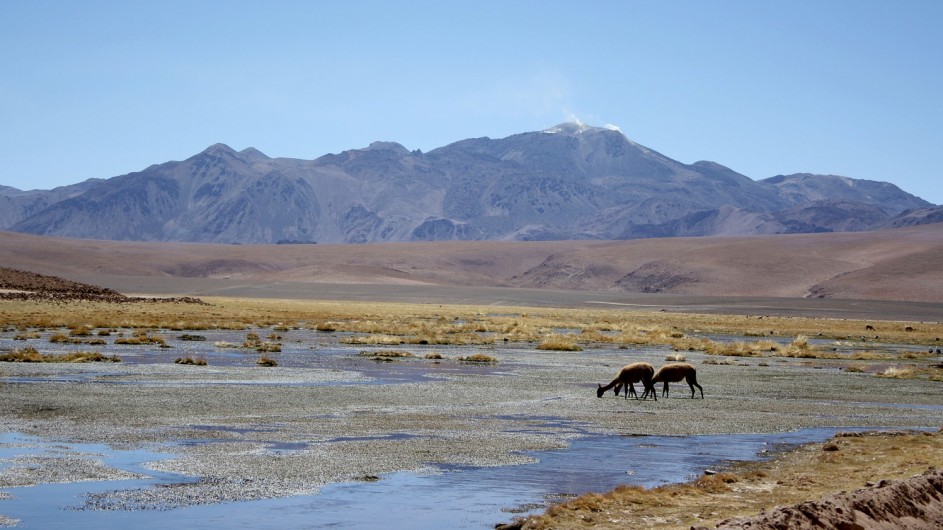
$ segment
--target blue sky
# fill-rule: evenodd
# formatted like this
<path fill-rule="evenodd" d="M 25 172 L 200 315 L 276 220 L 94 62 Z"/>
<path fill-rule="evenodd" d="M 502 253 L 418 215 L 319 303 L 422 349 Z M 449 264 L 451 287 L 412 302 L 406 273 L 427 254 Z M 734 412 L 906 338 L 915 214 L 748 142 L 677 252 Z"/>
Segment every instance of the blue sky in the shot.
<path fill-rule="evenodd" d="M 856 178 L 889 181 L 932 202 L 943 205 L 943 2 L 846 0 L 818 1 L 488 1 L 463 2 L 357 1 L 96 1 L 0 0 L 0 184 L 26 189 L 42 189 L 141 170 L 154 163 L 184 159 L 219 141 L 240 150 L 252 146 L 273 157 L 315 158 L 387 139 L 424 152 L 468 137 L 502 137 L 576 120 L 592 125 L 616 125 L 631 139 L 684 163 L 712 159 L 754 179 L 799 172 L 838 174 Z"/>

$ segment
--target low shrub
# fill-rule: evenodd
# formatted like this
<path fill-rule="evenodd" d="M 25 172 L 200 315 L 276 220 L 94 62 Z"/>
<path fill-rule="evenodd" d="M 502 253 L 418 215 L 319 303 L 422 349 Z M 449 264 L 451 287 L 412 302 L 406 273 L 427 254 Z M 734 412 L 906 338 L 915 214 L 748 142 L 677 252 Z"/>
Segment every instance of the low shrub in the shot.
<path fill-rule="evenodd" d="M 208 362 L 203 358 L 197 358 L 195 359 L 190 356 L 175 359 L 175 364 L 206 366 Z"/>
<path fill-rule="evenodd" d="M 69 335 L 75 337 L 83 337 L 92 335 L 92 328 L 85 325 L 75 326 L 75 327 L 71 328 Z"/>
<path fill-rule="evenodd" d="M 497 363 L 498 361 L 495 357 L 485 354 L 481 353 L 477 353 L 466 357 L 459 357 L 458 360 L 465 363 L 482 363 L 486 364 L 491 363 Z"/>
<path fill-rule="evenodd" d="M 150 336 L 145 333 L 137 334 L 131 337 L 125 337 L 119 338 L 114 341 L 114 344 L 119 345 L 148 345 L 155 344 L 164 347 L 169 347 L 164 338 L 157 335 Z"/>
<path fill-rule="evenodd" d="M 397 350 L 389 350 L 367 351 L 366 350 L 359 352 L 359 356 L 367 356 L 375 359 L 390 360 L 400 358 L 414 357 L 413 353 L 407 351 Z"/>
<path fill-rule="evenodd" d="M 537 345 L 536 349 L 540 350 L 563 351 L 582 351 L 582 348 L 575 343 L 575 338 L 568 335 L 552 335 L 547 337 L 546 337 Z"/>
<path fill-rule="evenodd" d="M 354 336 L 345 338 L 340 340 L 339 342 L 347 344 L 387 345 L 394 345 L 405 344 L 406 342 L 402 337 L 382 334 L 370 334 L 372 335 Z"/>
<path fill-rule="evenodd" d="M 274 359 L 264 355 L 259 357 L 259 358 L 256 362 L 257 365 L 265 367 L 274 367 L 278 365 L 277 361 Z"/>

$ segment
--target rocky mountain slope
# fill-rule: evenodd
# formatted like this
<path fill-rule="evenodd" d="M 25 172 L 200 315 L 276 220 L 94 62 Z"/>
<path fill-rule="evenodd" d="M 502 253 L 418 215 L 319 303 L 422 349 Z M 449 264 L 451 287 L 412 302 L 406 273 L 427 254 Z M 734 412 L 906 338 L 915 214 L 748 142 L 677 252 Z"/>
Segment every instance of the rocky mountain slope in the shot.
<path fill-rule="evenodd" d="M 238 152 L 220 143 L 184 161 L 159 164 L 138 172 L 49 191 L 24 192 L 0 186 L 0 229 L 35 234 L 94 239 L 236 243 L 355 243 L 446 240 L 515 240 L 630 239 L 654 237 L 857 231 L 938 221 L 941 210 L 891 184 L 842 177 L 801 174 L 756 181 L 714 162 L 683 164 L 629 140 L 619 131 L 570 123 L 500 139 L 470 138 L 424 153 L 388 141 L 311 160 L 271 158 L 252 148 Z"/>

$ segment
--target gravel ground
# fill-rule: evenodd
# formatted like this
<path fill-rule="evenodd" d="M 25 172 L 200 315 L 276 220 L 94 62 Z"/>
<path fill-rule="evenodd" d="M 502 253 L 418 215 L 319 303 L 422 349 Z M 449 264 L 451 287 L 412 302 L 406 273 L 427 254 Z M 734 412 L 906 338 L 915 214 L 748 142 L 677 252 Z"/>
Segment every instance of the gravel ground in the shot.
<path fill-rule="evenodd" d="M 514 345 L 488 351 L 500 361 L 497 365 L 461 366 L 454 360 L 406 359 L 387 366 L 408 369 L 414 381 L 390 383 L 364 375 L 365 359 L 344 355 L 322 368 L 184 366 L 172 364 L 4 364 L 0 370 L 0 432 L 19 433 L 62 443 L 105 443 L 117 448 L 144 448 L 171 454 L 146 465 L 151 470 L 182 475 L 177 484 L 88 495 L 85 509 L 151 509 L 312 493 L 329 482 L 370 481 L 393 471 L 428 471 L 433 464 L 496 466 L 530 462 L 524 451 L 562 448 L 575 436 L 612 433 L 673 435 L 780 432 L 807 427 L 939 427 L 943 402 L 939 382 L 882 378 L 793 359 L 738 359 L 732 364 L 704 364 L 705 355 L 691 351 L 687 360 L 696 366 L 706 399 L 691 399 L 687 384 L 672 384 L 671 397 L 650 401 L 595 396 L 596 383 L 607 383 L 624 363 L 642 360 L 662 365 L 668 350 L 593 349 L 581 352 L 545 352 Z M 60 455 L 36 457 L 16 453 L 16 448 L 0 443 L 4 458 L 0 458 L 0 488 L 46 483 L 127 478 L 127 472 L 104 465 L 98 455 L 72 452 L 64 445 Z"/>

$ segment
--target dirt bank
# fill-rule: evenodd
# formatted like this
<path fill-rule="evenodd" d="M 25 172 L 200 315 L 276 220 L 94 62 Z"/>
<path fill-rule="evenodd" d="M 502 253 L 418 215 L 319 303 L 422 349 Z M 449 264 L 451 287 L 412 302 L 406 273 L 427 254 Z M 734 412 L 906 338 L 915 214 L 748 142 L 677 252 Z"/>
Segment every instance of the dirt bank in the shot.
<path fill-rule="evenodd" d="M 694 482 L 655 488 L 621 487 L 605 494 L 588 494 L 551 507 L 543 514 L 514 522 L 508 528 L 538 529 L 561 528 L 597 528 L 702 529 L 799 530 L 825 528 L 855 530 L 939 528 L 943 517 L 943 470 L 936 467 L 943 461 L 943 432 L 840 433 L 826 443 L 812 444 L 779 455 L 771 461 L 736 465 L 728 470 L 706 473 Z"/>
<path fill-rule="evenodd" d="M 723 522 L 716 528 L 720 530 L 750 529 L 755 530 L 781 530 L 827 528 L 854 530 L 875 530 L 898 528 L 911 530 L 938 529 L 943 523 L 943 469 L 930 469 L 922 475 L 908 479 L 896 481 L 882 480 L 872 486 L 851 492 L 831 495 L 820 501 L 811 501 L 793 506 L 779 508 L 755 517 L 738 519 Z"/>

